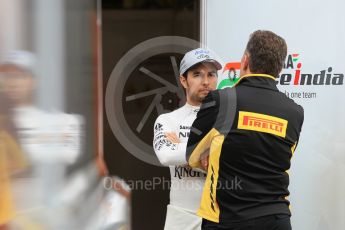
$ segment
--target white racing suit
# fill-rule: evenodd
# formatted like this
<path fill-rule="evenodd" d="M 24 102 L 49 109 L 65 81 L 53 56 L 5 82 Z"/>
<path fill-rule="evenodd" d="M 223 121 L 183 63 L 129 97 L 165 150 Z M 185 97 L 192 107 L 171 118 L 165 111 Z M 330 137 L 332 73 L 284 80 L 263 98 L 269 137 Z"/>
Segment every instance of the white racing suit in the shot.
<path fill-rule="evenodd" d="M 187 142 L 188 140 L 190 129 L 196 117 L 199 107 L 192 106 L 186 103 L 184 106 L 172 112 L 160 115 L 157 119 L 154 126 L 154 135 L 153 146 L 160 163 L 170 168 L 171 179 L 170 196 L 170 203 L 167 208 L 167 213 L 165 225 L 165 230 L 194 230 L 201 229 L 201 218 L 196 215 L 196 212 L 199 207 L 201 196 L 206 175 L 204 173 L 193 170 L 187 166 L 187 162 L 185 158 Z M 177 135 L 181 142 L 182 143 L 173 143 L 168 140 L 165 135 L 166 132 L 173 132 Z"/>

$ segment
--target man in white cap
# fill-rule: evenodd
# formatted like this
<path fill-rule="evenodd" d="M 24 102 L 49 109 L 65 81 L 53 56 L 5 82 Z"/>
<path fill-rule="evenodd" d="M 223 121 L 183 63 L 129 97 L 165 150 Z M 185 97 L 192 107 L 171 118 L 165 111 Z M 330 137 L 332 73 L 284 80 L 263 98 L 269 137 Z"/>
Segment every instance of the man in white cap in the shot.
<path fill-rule="evenodd" d="M 16 50 L 10 52 L 6 54 L 0 66 L 0 72 L 3 77 L 2 78 L 3 88 L 4 92 L 10 100 L 13 106 L 15 113 L 15 122 L 19 129 L 20 128 L 29 122 L 25 121 L 29 118 L 36 117 L 39 112 L 35 107 L 33 103 L 33 100 L 35 88 L 35 81 L 33 72 L 35 61 L 35 56 L 31 53 L 27 51 Z"/>
<path fill-rule="evenodd" d="M 206 49 L 198 48 L 185 54 L 180 65 L 180 81 L 186 92 L 186 104 L 180 108 L 172 112 L 160 115 L 157 119 L 154 126 L 154 137 L 153 144 L 154 150 L 161 164 L 170 168 L 171 179 L 170 198 L 170 203 L 167 208 L 167 212 L 165 226 L 164 230 L 192 230 L 201 229 L 201 220 L 196 214 L 200 202 L 202 190 L 206 175 L 202 172 L 196 171 L 188 167 L 185 157 L 187 143 L 191 125 L 195 119 L 200 106 L 203 100 L 209 92 L 216 89 L 218 75 L 217 71 L 221 69 L 221 65 L 210 51 Z"/>

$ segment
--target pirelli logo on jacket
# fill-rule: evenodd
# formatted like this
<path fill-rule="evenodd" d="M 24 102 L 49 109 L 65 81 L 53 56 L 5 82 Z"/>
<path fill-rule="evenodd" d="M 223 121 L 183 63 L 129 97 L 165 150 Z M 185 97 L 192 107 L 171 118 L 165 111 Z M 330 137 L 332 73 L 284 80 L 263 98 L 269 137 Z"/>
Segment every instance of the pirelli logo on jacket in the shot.
<path fill-rule="evenodd" d="M 237 129 L 249 130 L 267 133 L 279 136 L 284 138 L 286 137 L 286 133 L 288 122 L 287 120 L 280 118 L 272 116 L 256 113 L 251 112 L 239 111 L 238 125 Z"/>

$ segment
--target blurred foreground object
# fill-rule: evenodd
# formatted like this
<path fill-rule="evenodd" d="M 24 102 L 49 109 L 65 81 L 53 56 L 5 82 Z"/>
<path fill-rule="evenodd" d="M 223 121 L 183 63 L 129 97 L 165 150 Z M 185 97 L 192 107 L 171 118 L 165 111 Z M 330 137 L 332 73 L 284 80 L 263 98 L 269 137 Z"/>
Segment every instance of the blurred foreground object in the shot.
<path fill-rule="evenodd" d="M 0 229 L 6 229 L 7 224 L 14 218 L 15 212 L 13 202 L 13 197 L 11 185 L 10 176 L 15 171 L 24 167 L 25 163 L 21 150 L 16 139 L 16 133 L 12 119 L 11 112 L 9 107 L 9 103 L 5 96 L 0 92 Z"/>
<path fill-rule="evenodd" d="M 0 65 L 1 85 L 0 89 L 11 102 L 8 110 L 13 112 L 13 118 L 18 134 L 18 140 L 21 144 L 29 164 L 25 171 L 15 175 L 13 182 L 13 195 L 9 191 L 9 181 L 1 179 L 1 199 L 6 199 L 7 203 L 1 201 L 1 205 L 6 203 L 7 207 L 6 223 L 12 219 L 11 229 L 115 229 L 128 224 L 128 213 L 129 197 L 118 191 L 105 189 L 102 177 L 108 174 L 106 166 L 94 160 L 88 161 L 80 165 L 80 161 L 83 157 L 85 136 L 85 119 L 80 115 L 64 113 L 60 111 L 48 112 L 42 110 L 35 105 L 35 96 L 37 79 L 34 73 L 36 61 L 35 55 L 27 51 L 16 50 L 10 52 L 3 57 Z M 11 204 L 10 195 L 14 197 L 15 210 Z M 6 168 L 2 164 L 8 162 L 1 159 L 0 166 Z M 0 174 L 7 178 L 8 170 Z"/>

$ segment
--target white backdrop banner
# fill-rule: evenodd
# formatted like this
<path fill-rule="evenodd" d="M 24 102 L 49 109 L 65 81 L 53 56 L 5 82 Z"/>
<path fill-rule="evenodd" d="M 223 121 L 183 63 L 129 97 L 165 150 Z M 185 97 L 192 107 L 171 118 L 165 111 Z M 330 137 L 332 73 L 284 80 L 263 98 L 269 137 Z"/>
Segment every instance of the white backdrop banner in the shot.
<path fill-rule="evenodd" d="M 290 178 L 290 196 L 292 216 L 292 226 L 294 230 L 336 230 L 345 229 L 345 133 L 345 88 L 344 84 L 345 64 L 345 15 L 343 11 L 345 7 L 345 0 L 333 0 L 323 1 L 319 0 L 307 1 L 292 0 L 288 1 L 264 0 L 259 1 L 239 0 L 212 0 L 205 1 L 204 20 L 205 38 L 204 43 L 221 57 L 226 63 L 219 80 L 219 88 L 227 87 L 232 85 L 239 73 L 239 64 L 250 34 L 254 31 L 259 29 L 270 30 L 285 38 L 288 45 L 288 56 L 283 70 L 277 82 L 279 89 L 305 108 L 305 119 L 300 141 L 291 163 Z"/>

